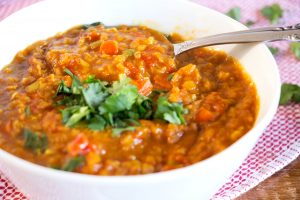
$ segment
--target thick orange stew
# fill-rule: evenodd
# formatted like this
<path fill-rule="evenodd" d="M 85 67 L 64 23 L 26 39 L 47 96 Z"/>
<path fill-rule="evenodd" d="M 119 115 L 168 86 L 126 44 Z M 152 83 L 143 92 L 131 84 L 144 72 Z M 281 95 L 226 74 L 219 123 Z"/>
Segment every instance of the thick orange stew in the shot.
<path fill-rule="evenodd" d="M 181 41 L 180 37 L 174 34 L 167 36 L 143 26 L 128 26 L 106 27 L 99 23 L 88 25 L 78 26 L 46 40 L 37 42 L 17 54 L 12 62 L 0 72 L 0 147 L 13 154 L 32 162 L 52 168 L 81 173 L 101 175 L 128 175 L 153 173 L 187 166 L 209 157 L 223 150 L 245 134 L 254 125 L 258 108 L 258 99 L 255 86 L 237 60 L 221 51 L 208 48 L 195 49 L 174 58 L 171 43 Z"/>

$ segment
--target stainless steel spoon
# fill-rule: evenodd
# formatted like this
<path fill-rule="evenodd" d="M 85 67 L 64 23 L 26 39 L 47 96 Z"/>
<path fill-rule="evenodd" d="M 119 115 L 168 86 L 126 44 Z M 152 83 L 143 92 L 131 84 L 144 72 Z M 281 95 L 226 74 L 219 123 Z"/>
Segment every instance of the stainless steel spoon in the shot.
<path fill-rule="evenodd" d="M 208 46 L 225 44 L 248 43 L 258 42 L 271 41 L 285 40 L 292 41 L 300 41 L 300 23 L 294 26 L 280 27 L 270 27 L 254 29 L 241 31 L 232 32 L 221 34 L 190 40 L 180 43 L 174 44 L 174 50 L 175 56 L 183 52 L 194 48 Z"/>

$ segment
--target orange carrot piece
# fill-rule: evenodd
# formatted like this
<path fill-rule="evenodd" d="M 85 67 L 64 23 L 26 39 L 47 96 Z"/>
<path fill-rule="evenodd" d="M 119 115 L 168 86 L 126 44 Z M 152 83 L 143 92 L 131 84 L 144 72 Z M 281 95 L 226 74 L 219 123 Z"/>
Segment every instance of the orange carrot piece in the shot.
<path fill-rule="evenodd" d="M 116 41 L 112 40 L 106 40 L 108 41 L 104 41 L 101 45 L 100 48 L 100 52 L 108 55 L 114 55 L 118 54 L 119 50 L 118 47 L 118 43 Z"/>
<path fill-rule="evenodd" d="M 213 112 L 206 109 L 202 107 L 201 107 L 198 112 L 196 116 L 196 121 L 200 123 L 205 122 L 213 121 L 215 118 L 216 117 L 214 113 Z"/>

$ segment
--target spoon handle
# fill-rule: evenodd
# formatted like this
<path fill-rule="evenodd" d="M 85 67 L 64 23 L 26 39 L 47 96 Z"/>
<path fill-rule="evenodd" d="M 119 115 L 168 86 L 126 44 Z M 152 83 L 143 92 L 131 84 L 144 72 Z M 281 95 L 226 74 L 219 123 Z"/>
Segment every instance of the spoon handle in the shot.
<path fill-rule="evenodd" d="M 175 56 L 183 52 L 194 48 L 214 45 L 244 43 L 260 42 L 269 41 L 287 40 L 290 41 L 300 41 L 300 23 L 294 26 L 280 27 L 270 27 L 239 31 L 226 33 L 205 37 L 197 39 L 191 40 L 176 44 L 174 44 L 174 50 Z"/>

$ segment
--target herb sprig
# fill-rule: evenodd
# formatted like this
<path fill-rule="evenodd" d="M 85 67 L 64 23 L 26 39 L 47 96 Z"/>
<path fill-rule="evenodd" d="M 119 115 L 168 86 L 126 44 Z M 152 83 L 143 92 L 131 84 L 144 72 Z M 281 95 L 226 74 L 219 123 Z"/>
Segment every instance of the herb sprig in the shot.
<path fill-rule="evenodd" d="M 79 167 L 84 164 L 85 160 L 85 157 L 83 156 L 78 156 L 73 158 L 72 158 L 63 166 L 62 170 L 72 172 L 78 167 Z"/>
<path fill-rule="evenodd" d="M 233 19 L 238 20 L 236 21 L 240 21 L 241 17 L 241 11 L 240 7 L 234 7 L 230 9 L 226 14 Z"/>
<path fill-rule="evenodd" d="M 290 102 L 300 103 L 300 86 L 295 84 L 284 83 L 283 85 L 282 83 L 281 90 L 280 105 L 285 105 L 289 103 Z"/>
<path fill-rule="evenodd" d="M 41 153 L 45 151 L 48 145 L 48 139 L 46 135 L 45 134 L 39 135 L 30 131 L 31 130 L 25 129 L 23 131 L 23 136 L 25 140 L 24 147 L 37 153 Z"/>
<path fill-rule="evenodd" d="M 277 24 L 279 20 L 283 15 L 283 10 L 279 4 L 276 3 L 268 6 L 263 7 L 261 10 L 261 14 L 266 18 L 273 24 Z"/>
<path fill-rule="evenodd" d="M 100 26 L 98 25 L 103 25 L 103 23 L 101 22 L 94 22 L 94 23 L 81 25 L 83 26 L 81 28 L 85 30 L 91 27 Z"/>
<path fill-rule="evenodd" d="M 279 52 L 279 48 L 270 46 L 268 46 L 269 49 L 273 56 L 274 54 L 274 56 L 277 55 Z"/>
<path fill-rule="evenodd" d="M 228 16 L 237 21 L 241 21 L 242 17 L 241 8 L 239 7 L 234 7 L 230 9 L 226 14 Z M 251 20 L 248 20 L 244 22 L 245 25 L 249 27 L 250 26 L 254 25 L 255 23 L 255 22 Z"/>
<path fill-rule="evenodd" d="M 292 52 L 299 61 L 300 59 L 300 42 L 293 42 L 290 44 L 290 48 Z"/>

